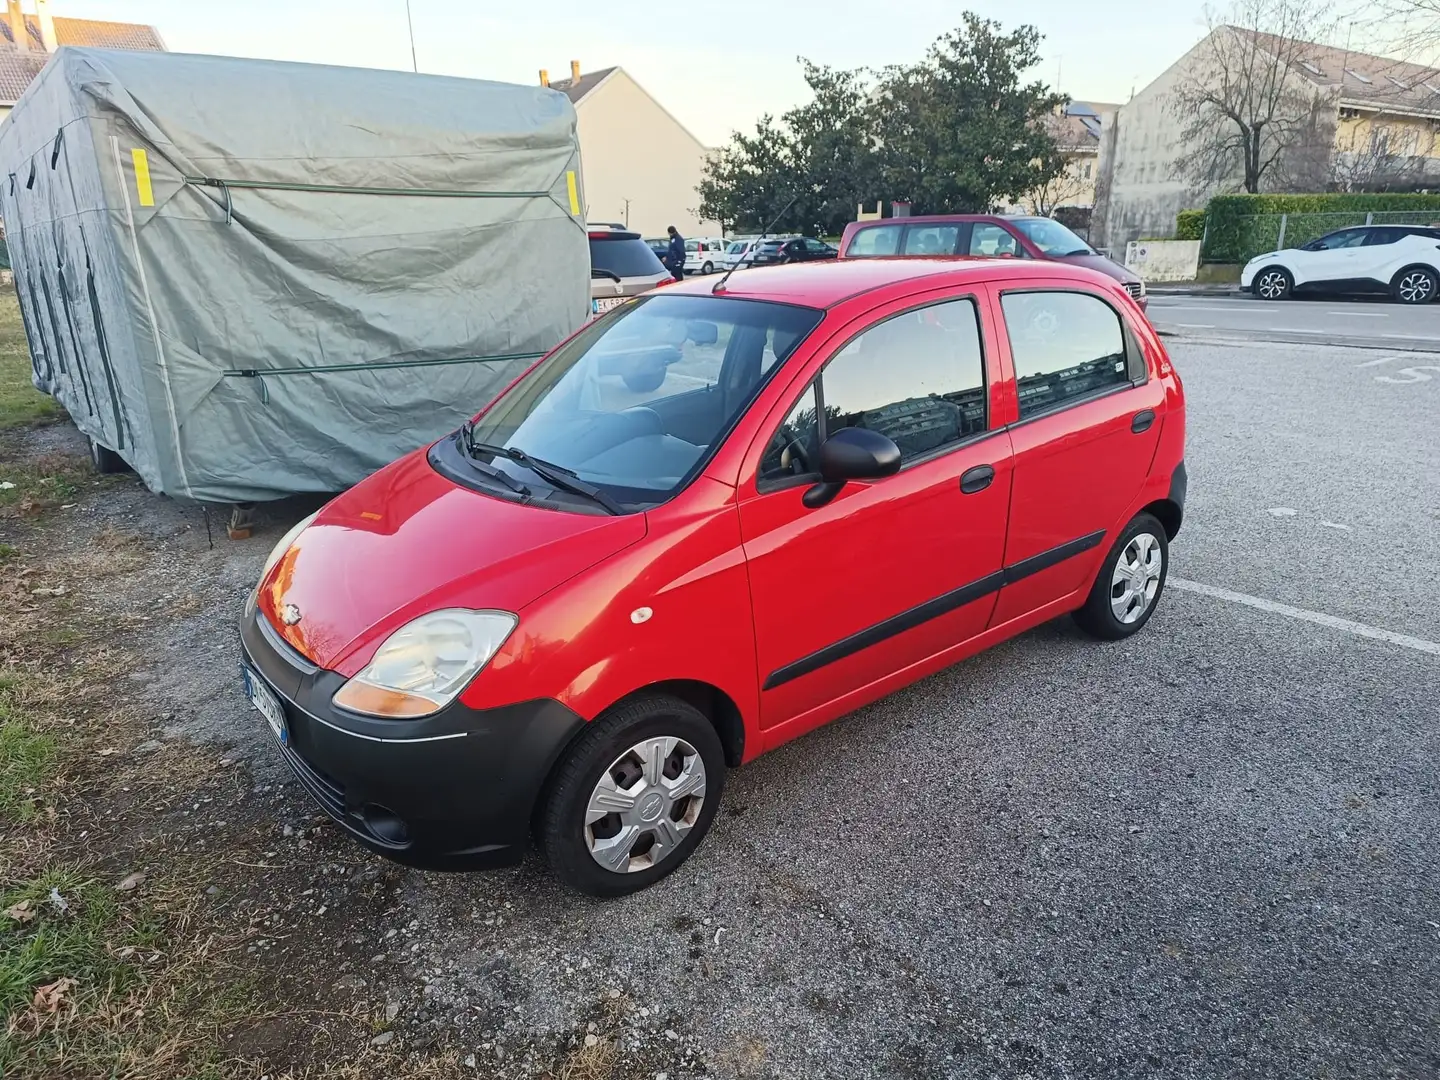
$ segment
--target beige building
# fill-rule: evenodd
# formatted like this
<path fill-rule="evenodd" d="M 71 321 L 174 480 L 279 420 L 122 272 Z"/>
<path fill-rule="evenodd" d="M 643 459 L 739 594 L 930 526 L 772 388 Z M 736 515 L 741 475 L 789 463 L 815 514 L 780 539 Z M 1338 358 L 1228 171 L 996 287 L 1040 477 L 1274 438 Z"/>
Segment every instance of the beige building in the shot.
<path fill-rule="evenodd" d="M 21 0 L 7 0 L 5 17 L 0 26 L 0 120 L 9 113 L 22 93 L 43 67 L 50 54 L 63 45 L 165 52 L 166 47 L 157 29 L 147 25 L 69 18 L 52 15 L 49 0 L 32 0 L 32 12 L 25 12 Z"/>
<path fill-rule="evenodd" d="M 1006 208 L 1006 212 L 1035 214 L 1047 216 L 1062 208 L 1089 209 L 1094 206 L 1100 142 L 1104 118 L 1113 114 L 1120 106 L 1104 103 L 1073 101 L 1062 110 L 1045 118 L 1045 128 L 1054 140 L 1065 165 L 1062 172 L 1046 184 L 1028 193 L 1016 203 Z"/>
<path fill-rule="evenodd" d="M 672 223 L 686 237 L 721 235 L 720 224 L 698 218 L 698 187 L 704 173 L 707 148 L 619 66 L 581 74 L 579 61 L 572 61 L 570 79 L 551 82 L 543 69 L 540 82 L 568 95 L 577 113 L 587 220 L 624 224 L 646 236 L 661 236 Z"/>
<path fill-rule="evenodd" d="M 1133 239 L 1171 236 L 1178 210 L 1201 206 L 1211 194 L 1242 190 L 1239 177 L 1210 191 L 1193 189 L 1176 165 L 1187 149 L 1181 140 L 1182 123 L 1175 113 L 1176 90 L 1201 72 L 1216 48 L 1215 34 L 1247 35 L 1260 54 L 1290 58 L 1282 77 L 1313 102 L 1317 145 L 1309 157 L 1318 165 L 1308 184 L 1288 183 L 1278 171 L 1262 186 L 1270 190 L 1409 190 L 1440 185 L 1440 74 L 1436 70 L 1377 56 L 1276 38 L 1230 27 L 1220 27 L 1105 120 L 1099 150 L 1099 188 L 1091 241 L 1117 250 Z"/>

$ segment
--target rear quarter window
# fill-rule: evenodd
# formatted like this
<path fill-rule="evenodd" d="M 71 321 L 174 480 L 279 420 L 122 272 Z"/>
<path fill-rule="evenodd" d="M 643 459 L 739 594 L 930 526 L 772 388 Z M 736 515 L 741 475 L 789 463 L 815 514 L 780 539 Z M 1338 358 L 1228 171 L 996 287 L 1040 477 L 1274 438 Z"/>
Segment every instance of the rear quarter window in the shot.
<path fill-rule="evenodd" d="M 846 253 L 847 257 L 878 257 L 898 254 L 902 226 L 894 225 L 865 227 L 856 232 Z"/>

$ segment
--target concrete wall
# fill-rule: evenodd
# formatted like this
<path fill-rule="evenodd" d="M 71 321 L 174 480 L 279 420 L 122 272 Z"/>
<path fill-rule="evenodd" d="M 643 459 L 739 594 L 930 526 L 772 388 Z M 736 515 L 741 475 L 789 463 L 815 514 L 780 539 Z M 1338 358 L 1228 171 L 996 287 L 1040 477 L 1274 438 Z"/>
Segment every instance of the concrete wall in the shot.
<path fill-rule="evenodd" d="M 1201 241 L 1133 241 L 1126 245 L 1125 266 L 1148 283 L 1157 282 L 1191 281 L 1195 279 L 1199 266 Z"/>
<path fill-rule="evenodd" d="M 705 147 L 622 70 L 618 71 L 579 101 L 577 112 L 587 218 L 593 221 L 626 222 L 625 200 L 629 198 L 629 227 L 647 236 L 661 236 L 672 223 L 685 236 L 721 235 L 720 224 L 698 218 L 698 185 L 703 175 Z"/>

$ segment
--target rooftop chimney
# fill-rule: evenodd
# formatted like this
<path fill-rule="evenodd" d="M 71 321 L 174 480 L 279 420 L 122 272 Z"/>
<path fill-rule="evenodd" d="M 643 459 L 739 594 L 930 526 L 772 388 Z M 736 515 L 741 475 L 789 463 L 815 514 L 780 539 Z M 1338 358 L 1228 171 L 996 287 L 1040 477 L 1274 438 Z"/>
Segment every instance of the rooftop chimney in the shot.
<path fill-rule="evenodd" d="M 539 82 L 542 87 L 550 87 L 550 82 L 547 69 L 539 69 Z"/>
<path fill-rule="evenodd" d="M 581 77 L 581 68 L 580 61 L 576 60 L 571 60 L 571 76 L 572 84 L 578 82 Z"/>
<path fill-rule="evenodd" d="M 59 44 L 56 36 L 55 25 L 49 7 L 49 0 L 36 0 L 37 17 L 43 46 L 46 52 L 52 53 L 58 50 Z"/>
<path fill-rule="evenodd" d="M 16 49 L 21 52 L 28 52 L 30 47 L 28 31 L 20 0 L 8 0 L 8 21 Z"/>

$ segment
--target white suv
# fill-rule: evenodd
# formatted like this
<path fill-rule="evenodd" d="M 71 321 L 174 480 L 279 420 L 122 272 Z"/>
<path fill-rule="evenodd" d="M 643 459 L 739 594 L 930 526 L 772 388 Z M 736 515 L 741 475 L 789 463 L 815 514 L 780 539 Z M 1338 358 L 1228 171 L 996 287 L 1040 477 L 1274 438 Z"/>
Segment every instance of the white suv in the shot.
<path fill-rule="evenodd" d="M 1305 292 L 1338 294 L 1389 293 L 1398 303 L 1427 304 L 1440 292 L 1440 227 L 1404 225 L 1372 225 L 1342 229 L 1319 238 L 1299 248 L 1267 253 L 1250 260 L 1241 274 L 1241 289 L 1266 300 L 1280 300 Z"/>

